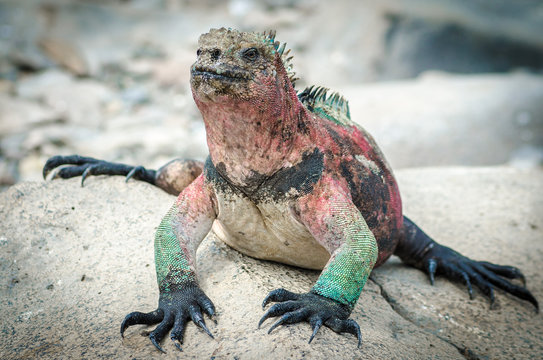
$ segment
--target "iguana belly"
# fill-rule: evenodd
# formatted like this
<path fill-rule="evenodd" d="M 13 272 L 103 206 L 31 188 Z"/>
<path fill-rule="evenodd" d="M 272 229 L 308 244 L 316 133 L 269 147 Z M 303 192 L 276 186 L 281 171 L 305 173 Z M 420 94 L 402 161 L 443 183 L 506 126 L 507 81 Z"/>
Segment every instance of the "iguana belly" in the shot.
<path fill-rule="evenodd" d="M 329 259 L 330 255 L 312 236 L 304 226 L 294 218 L 288 205 L 271 201 L 261 202 L 257 204 L 239 194 L 229 194 L 217 194 L 219 213 L 213 226 L 213 230 L 217 237 L 233 248 L 249 256 L 261 259 L 270 260 L 310 269 L 322 269 Z"/>

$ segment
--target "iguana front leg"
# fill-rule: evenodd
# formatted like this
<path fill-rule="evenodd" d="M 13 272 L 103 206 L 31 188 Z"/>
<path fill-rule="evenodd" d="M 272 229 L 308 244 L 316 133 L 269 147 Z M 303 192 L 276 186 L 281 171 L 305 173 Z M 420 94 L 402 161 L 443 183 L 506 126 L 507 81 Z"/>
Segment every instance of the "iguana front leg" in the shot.
<path fill-rule="evenodd" d="M 295 206 L 295 212 L 299 212 L 299 219 L 321 245 L 331 253 L 331 257 L 314 286 L 308 294 L 295 294 L 282 289 L 273 291 L 264 299 L 263 306 L 272 301 L 280 302 L 271 307 L 262 318 L 259 325 L 269 317 L 283 315 L 270 329 L 269 332 L 279 325 L 307 321 L 312 325 L 313 332 L 309 340 L 311 342 L 318 330 L 323 324 L 338 333 L 347 332 L 357 335 L 359 347 L 361 342 L 360 328 L 356 322 L 349 317 L 376 261 L 378 253 L 376 240 L 360 212 L 352 202 L 349 194 L 341 185 L 331 178 L 322 178 L 320 184 L 320 189 L 314 189 L 312 193 L 299 198 Z"/>
<path fill-rule="evenodd" d="M 128 326 L 139 324 L 149 325 L 159 323 L 156 329 L 149 334 L 151 341 L 159 350 L 165 352 L 159 344 L 171 328 L 171 338 L 179 349 L 183 341 L 183 332 L 189 318 L 213 338 L 205 324 L 201 310 L 210 316 L 214 315 L 214 305 L 198 286 L 195 261 L 197 248 L 208 233 L 216 216 L 214 197 L 212 190 L 205 182 L 202 174 L 197 179 L 180 194 L 176 202 L 163 219 L 156 233 L 155 240 L 155 262 L 160 295 L 158 308 L 154 311 L 149 313 L 134 312 L 127 315 L 121 326 L 121 336 Z"/>

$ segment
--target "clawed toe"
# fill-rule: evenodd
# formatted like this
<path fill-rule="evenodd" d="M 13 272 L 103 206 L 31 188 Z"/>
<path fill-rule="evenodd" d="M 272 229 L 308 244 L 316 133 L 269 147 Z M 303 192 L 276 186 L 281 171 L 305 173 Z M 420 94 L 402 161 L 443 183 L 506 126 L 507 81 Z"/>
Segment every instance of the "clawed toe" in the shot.
<path fill-rule="evenodd" d="M 132 178 L 150 183 L 155 184 L 156 170 L 148 170 L 141 166 L 133 166 L 117 163 L 109 162 L 88 157 L 82 157 L 78 155 L 72 155 L 70 156 L 54 156 L 47 160 L 42 172 L 44 179 L 47 178 L 48 174 L 54 171 L 53 179 L 58 178 L 66 179 L 81 176 L 81 185 L 83 186 L 86 179 L 89 175 L 117 175 L 126 176 L 126 181 Z"/>
<path fill-rule="evenodd" d="M 505 279 L 520 279 L 525 286 L 525 278 L 521 271 L 515 267 L 498 265 L 482 261 L 474 261 L 462 255 L 447 247 L 437 244 L 435 244 L 426 256 L 424 267 L 430 278 L 430 283 L 434 284 L 434 276 L 438 273 L 450 279 L 455 280 L 463 281 L 467 288 L 470 298 L 474 299 L 472 284 L 481 290 L 484 295 L 489 298 L 491 308 L 495 308 L 495 287 L 520 299 L 530 302 L 538 313 L 539 309 L 538 302 L 532 294 L 523 286 L 517 285 Z"/>
<path fill-rule="evenodd" d="M 121 336 L 124 336 L 124 332 L 129 326 L 138 324 L 147 325 L 153 325 L 158 324 L 156 328 L 148 334 L 148 336 L 153 345 L 161 352 L 166 352 L 160 344 L 170 331 L 170 337 L 178 350 L 182 351 L 183 336 L 187 323 L 191 320 L 207 334 L 212 338 L 214 338 L 211 332 L 206 325 L 202 314 L 202 310 L 211 317 L 215 313 L 214 305 L 198 286 L 193 284 L 182 287 L 182 289 L 174 292 L 161 292 L 160 296 L 158 309 L 150 313 L 132 312 L 126 316 L 121 325 Z"/>
<path fill-rule="evenodd" d="M 263 315 L 258 324 L 259 328 L 267 318 L 281 316 L 268 330 L 268 334 L 278 327 L 282 325 L 292 324 L 300 322 L 309 322 L 312 329 L 312 333 L 309 339 L 310 344 L 313 340 L 323 324 L 338 333 L 350 333 L 356 336 L 358 340 L 358 346 L 361 346 L 361 335 L 360 328 L 354 320 L 348 318 L 350 314 L 350 310 L 347 306 L 330 299 L 314 293 L 296 294 L 283 289 L 278 289 L 269 293 L 262 304 L 264 308 L 270 301 L 279 302 L 269 308 L 267 312 Z"/>
<path fill-rule="evenodd" d="M 120 332 L 122 337 L 124 338 L 124 332 L 129 326 L 141 324 L 144 325 L 153 325 L 161 322 L 164 316 L 162 310 L 157 310 L 149 313 L 133 312 L 127 315 L 124 319 L 121 325 Z"/>

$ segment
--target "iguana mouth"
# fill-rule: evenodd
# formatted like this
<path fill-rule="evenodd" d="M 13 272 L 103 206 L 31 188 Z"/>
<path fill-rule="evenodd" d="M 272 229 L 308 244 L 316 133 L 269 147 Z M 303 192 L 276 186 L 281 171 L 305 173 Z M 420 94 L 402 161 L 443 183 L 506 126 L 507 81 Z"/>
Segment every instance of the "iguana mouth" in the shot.
<path fill-rule="evenodd" d="M 224 81 L 237 82 L 246 81 L 251 79 L 249 72 L 241 69 L 220 69 L 208 67 L 200 66 L 194 66 L 191 71 L 192 77 L 199 77 L 203 79 L 215 79 Z"/>

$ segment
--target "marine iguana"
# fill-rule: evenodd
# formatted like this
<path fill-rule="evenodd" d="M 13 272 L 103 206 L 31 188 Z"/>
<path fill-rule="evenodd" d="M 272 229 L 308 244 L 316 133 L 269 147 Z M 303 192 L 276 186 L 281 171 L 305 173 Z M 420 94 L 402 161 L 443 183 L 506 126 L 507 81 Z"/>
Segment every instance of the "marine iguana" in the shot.
<path fill-rule="evenodd" d="M 249 256 L 322 271 L 311 291 L 301 294 L 282 289 L 272 290 L 264 300 L 262 306 L 275 302 L 262 317 L 258 326 L 271 317 L 281 317 L 269 329 L 268 334 L 278 326 L 306 321 L 312 326 L 311 342 L 322 324 L 339 333 L 353 333 L 361 344 L 361 333 L 358 323 L 349 317 L 372 270 L 394 254 L 408 264 L 427 272 L 432 285 L 436 274 L 464 282 L 472 298 L 472 283 L 494 302 L 494 286 L 538 307 L 538 302 L 526 288 L 505 279 L 525 279 L 519 268 L 470 259 L 434 241 L 402 213 L 400 193 L 391 169 L 372 137 L 350 118 L 348 103 L 343 97 L 322 87 L 309 87 L 299 92 L 294 89 L 295 77 L 285 45 L 275 40 L 275 32 L 248 33 L 221 27 L 200 36 L 196 61 L 191 68 L 191 90 L 205 124 L 209 154 L 205 163 L 187 160 L 174 160 L 157 171 L 79 156 L 56 156 L 48 160 L 43 169 L 44 176 L 61 165 L 73 165 L 57 169 L 55 177 L 68 178 L 82 175 L 82 185 L 88 175 L 122 175 L 151 183 L 179 197 L 157 229 L 155 240 L 155 263 L 160 294 L 158 308 L 150 313 L 134 312 L 127 315 L 121 325 L 121 336 L 128 326 L 139 324 L 159 324 L 148 336 L 158 350 L 164 351 L 160 344 L 168 332 L 179 350 L 189 318 L 213 338 L 204 321 L 202 311 L 211 317 L 215 312 L 214 305 L 199 287 L 195 267 L 195 253 L 200 243 L 210 231 L 233 248 Z"/>

